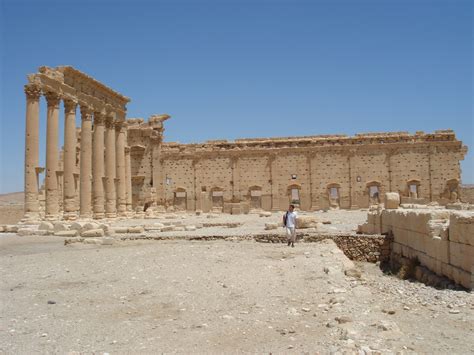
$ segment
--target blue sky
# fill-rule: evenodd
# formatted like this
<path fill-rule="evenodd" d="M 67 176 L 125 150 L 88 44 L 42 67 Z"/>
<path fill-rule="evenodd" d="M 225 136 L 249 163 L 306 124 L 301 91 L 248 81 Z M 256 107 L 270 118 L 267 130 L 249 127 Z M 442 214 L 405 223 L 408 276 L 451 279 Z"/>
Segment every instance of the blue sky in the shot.
<path fill-rule="evenodd" d="M 327 1 L 271 0 L 119 1 L 106 0 L 86 1 L 1 0 L 0 169 L 0 193 L 23 190 L 25 99 L 23 89 L 27 74 L 35 72 L 39 66 L 72 65 L 132 99 L 128 107 L 128 117 L 145 117 L 157 113 L 169 113 L 172 117 L 166 124 L 165 141 L 196 142 L 211 139 L 306 135 L 384 131 L 432 131 L 451 127 L 470 150 L 474 149 L 473 106 L 473 12 L 471 0 L 377 0 Z M 474 183 L 474 153 L 470 151 L 462 164 L 464 183 Z M 41 143 L 42 148 L 41 163 L 44 165 L 46 105 L 42 100 Z"/>

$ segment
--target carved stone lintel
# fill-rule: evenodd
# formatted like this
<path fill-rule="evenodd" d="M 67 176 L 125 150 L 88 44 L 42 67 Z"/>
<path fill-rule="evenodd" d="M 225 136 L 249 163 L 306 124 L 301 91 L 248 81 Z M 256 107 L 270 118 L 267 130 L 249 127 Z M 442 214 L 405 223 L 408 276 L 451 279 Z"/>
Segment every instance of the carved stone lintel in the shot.
<path fill-rule="evenodd" d="M 48 91 L 44 93 L 47 103 L 48 107 L 59 107 L 59 103 L 61 98 L 61 96 L 59 93 L 50 91 Z"/>
<path fill-rule="evenodd" d="M 77 101 L 74 100 L 69 98 L 66 98 L 63 100 L 64 104 L 65 113 L 74 113 L 76 112 L 77 104 L 78 104 Z"/>
<path fill-rule="evenodd" d="M 96 112 L 98 111 L 94 112 L 94 124 L 97 125 L 104 125 L 105 121 L 105 117 L 103 113 L 101 112 Z"/>
<path fill-rule="evenodd" d="M 41 88 L 36 84 L 28 84 L 24 86 L 24 90 L 27 97 L 27 99 L 32 100 L 39 100 L 39 99 L 41 95 Z"/>

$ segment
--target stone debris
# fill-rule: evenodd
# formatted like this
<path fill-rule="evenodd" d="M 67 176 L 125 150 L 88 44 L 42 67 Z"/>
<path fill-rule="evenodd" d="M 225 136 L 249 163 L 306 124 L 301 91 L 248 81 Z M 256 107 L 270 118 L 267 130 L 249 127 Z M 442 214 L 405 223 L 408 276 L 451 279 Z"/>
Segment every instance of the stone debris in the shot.
<path fill-rule="evenodd" d="M 265 230 L 273 230 L 278 228 L 279 226 L 279 224 L 277 223 L 265 223 Z"/>
<path fill-rule="evenodd" d="M 103 229 L 97 228 L 99 229 L 93 229 L 87 230 L 81 233 L 81 237 L 86 238 L 93 238 L 104 237 L 105 233 Z"/>

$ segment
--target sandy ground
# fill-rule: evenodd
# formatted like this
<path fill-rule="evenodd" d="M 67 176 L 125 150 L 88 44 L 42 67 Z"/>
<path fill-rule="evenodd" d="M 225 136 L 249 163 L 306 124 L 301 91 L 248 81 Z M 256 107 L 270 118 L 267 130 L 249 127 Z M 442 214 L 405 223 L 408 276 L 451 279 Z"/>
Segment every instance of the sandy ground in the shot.
<path fill-rule="evenodd" d="M 435 289 L 416 282 L 404 281 L 382 273 L 375 264 L 351 262 L 330 240 L 319 243 L 298 243 L 294 249 L 282 244 L 266 244 L 248 240 L 208 241 L 163 240 L 159 241 L 119 241 L 110 246 L 104 246 L 76 243 L 64 246 L 64 238 L 49 236 L 20 236 L 0 233 L 0 353 L 13 354 L 40 353 L 147 353 L 166 352 L 189 353 L 287 353 L 291 352 L 302 353 L 350 351 L 364 353 L 382 352 L 423 353 L 472 353 L 474 346 L 474 294 L 462 291 Z M 150 225 L 157 222 L 183 225 L 241 223 L 236 229 L 216 226 L 189 231 L 159 233 L 172 237 L 183 235 L 242 235 L 264 233 L 265 222 L 280 222 L 281 214 L 275 213 L 270 217 L 221 215 L 216 218 L 183 214 L 178 214 L 172 219 L 161 216 L 157 219 L 113 221 L 114 226 Z M 366 219 L 366 211 L 332 211 L 315 213 L 319 219 L 332 222 L 318 227 L 322 233 L 349 232 Z M 0 207 L 11 211 L 21 205 L 21 196 L 0 200 Z M 1 223 L 7 218 L 6 214 L 0 217 Z"/>
<path fill-rule="evenodd" d="M 363 272 L 361 278 L 345 276 L 344 271 L 353 268 L 352 264 L 332 242 L 312 243 L 298 243 L 294 249 L 282 244 L 266 244 L 249 241 L 129 241 L 110 246 L 76 244 L 64 246 L 63 239 L 56 237 L 20 237 L 5 234 L 0 238 L 1 306 L 0 352 L 12 354 L 39 352 L 63 353 L 72 351 L 101 353 L 152 352 L 202 353 L 255 352 L 266 353 L 332 351 L 348 349 L 419 352 L 428 353 L 467 353 L 474 349 L 474 299 L 472 294 L 463 291 L 439 290 L 384 275 L 374 264 L 357 263 L 356 267 Z"/>

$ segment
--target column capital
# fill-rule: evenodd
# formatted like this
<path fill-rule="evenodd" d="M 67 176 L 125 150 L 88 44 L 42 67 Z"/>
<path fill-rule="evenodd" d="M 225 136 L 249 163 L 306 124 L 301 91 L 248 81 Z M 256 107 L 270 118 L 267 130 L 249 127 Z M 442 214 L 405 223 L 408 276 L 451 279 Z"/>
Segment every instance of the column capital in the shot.
<path fill-rule="evenodd" d="M 105 118 L 105 122 L 106 128 L 111 129 L 111 128 L 113 129 L 115 124 L 115 120 L 113 115 L 107 115 Z"/>
<path fill-rule="evenodd" d="M 94 111 L 94 124 L 97 125 L 104 125 L 105 121 L 105 116 L 102 112 L 96 111 Z"/>
<path fill-rule="evenodd" d="M 48 107 L 54 106 L 52 107 L 59 107 L 59 103 L 61 98 L 61 96 L 59 93 L 50 91 L 46 91 L 44 94 L 48 105 Z"/>
<path fill-rule="evenodd" d="M 129 124 L 125 121 L 116 121 L 115 123 L 115 127 L 116 131 L 126 130 L 126 129 L 128 125 Z"/>
<path fill-rule="evenodd" d="M 91 121 L 92 119 L 92 115 L 93 111 L 92 107 L 87 105 L 87 104 L 82 103 L 78 104 L 80 105 L 81 119 L 84 121 Z"/>
<path fill-rule="evenodd" d="M 24 89 L 27 99 L 38 100 L 40 100 L 39 99 L 41 95 L 41 89 L 37 84 L 31 83 L 30 84 L 24 85 Z"/>
<path fill-rule="evenodd" d="M 71 98 L 65 98 L 63 99 L 64 105 L 65 113 L 75 113 L 78 103 L 77 101 Z"/>

